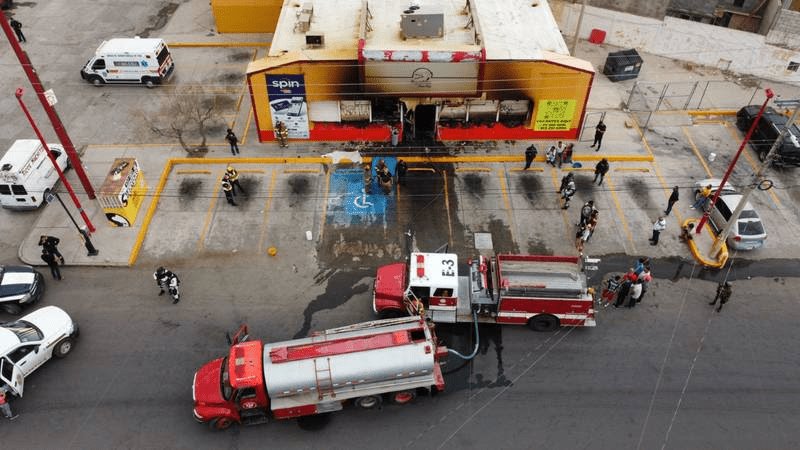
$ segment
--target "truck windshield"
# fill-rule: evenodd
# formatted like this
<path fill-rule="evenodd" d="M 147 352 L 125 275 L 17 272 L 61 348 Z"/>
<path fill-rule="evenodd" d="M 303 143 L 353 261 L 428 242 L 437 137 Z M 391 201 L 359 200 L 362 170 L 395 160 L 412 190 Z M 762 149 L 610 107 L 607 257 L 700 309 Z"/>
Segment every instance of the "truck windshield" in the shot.
<path fill-rule="evenodd" d="M 26 321 L 22 320 L 4 324 L 3 328 L 7 329 L 16 335 L 22 343 L 39 341 L 43 339 L 43 335 L 39 329 L 32 324 Z"/>
<path fill-rule="evenodd" d="M 221 369 L 221 390 L 224 400 L 230 400 L 231 398 L 233 389 L 229 382 L 228 361 L 227 357 L 223 359 Z"/>
<path fill-rule="evenodd" d="M 157 60 L 159 65 L 159 67 L 163 65 L 169 55 L 169 52 L 166 46 L 164 46 L 157 56 Z"/>

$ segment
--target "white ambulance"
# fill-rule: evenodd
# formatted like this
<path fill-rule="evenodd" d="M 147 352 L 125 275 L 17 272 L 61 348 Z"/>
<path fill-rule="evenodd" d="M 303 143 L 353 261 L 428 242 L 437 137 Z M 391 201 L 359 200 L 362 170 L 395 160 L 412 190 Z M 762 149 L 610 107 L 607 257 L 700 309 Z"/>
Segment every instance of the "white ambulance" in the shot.
<path fill-rule="evenodd" d="M 0 205 L 5 208 L 12 209 L 35 209 L 40 206 L 59 178 L 59 177 L 39 140 L 16 140 L 0 160 Z M 53 144 L 48 144 L 60 168 L 64 171 L 69 167 L 68 158 L 62 146 Z"/>
<path fill-rule="evenodd" d="M 88 61 L 81 71 L 81 77 L 96 86 L 108 83 L 140 83 L 145 85 L 149 88 L 162 83 L 171 76 L 174 69 L 174 62 L 168 47 L 163 39 L 151 38 L 137 38 L 117 38 L 102 42 L 97 49 L 93 58 Z"/>

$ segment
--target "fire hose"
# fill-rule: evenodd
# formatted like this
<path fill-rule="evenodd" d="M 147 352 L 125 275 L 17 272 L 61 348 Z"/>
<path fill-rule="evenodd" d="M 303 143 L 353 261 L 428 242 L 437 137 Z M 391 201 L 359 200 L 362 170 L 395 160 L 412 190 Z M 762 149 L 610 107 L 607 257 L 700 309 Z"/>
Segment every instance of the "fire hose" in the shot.
<path fill-rule="evenodd" d="M 457 351 L 450 348 L 448 348 L 448 352 L 462 359 L 466 360 L 470 360 L 474 358 L 477 354 L 479 349 L 479 333 L 477 317 L 477 311 L 473 310 L 473 320 L 475 332 L 475 346 L 473 352 L 467 356 L 463 355 Z"/>

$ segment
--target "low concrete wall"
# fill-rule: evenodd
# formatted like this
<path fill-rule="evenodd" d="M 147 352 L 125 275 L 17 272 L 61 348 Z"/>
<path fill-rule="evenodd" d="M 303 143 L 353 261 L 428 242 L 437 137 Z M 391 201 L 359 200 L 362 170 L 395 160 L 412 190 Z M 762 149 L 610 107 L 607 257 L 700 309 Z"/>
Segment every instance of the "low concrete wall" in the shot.
<path fill-rule="evenodd" d="M 757 34 L 668 17 L 664 21 L 593 7 L 587 6 L 579 36 L 586 40 L 593 28 L 607 31 L 605 42 L 620 47 L 635 48 L 644 52 L 746 74 L 777 81 L 793 83 L 800 83 L 800 71 L 793 72 L 786 69 L 791 61 L 800 62 L 800 52 L 766 44 L 764 36 Z M 556 18 L 564 35 L 572 36 L 576 27 L 581 5 L 564 3 L 560 9 L 561 13 Z"/>

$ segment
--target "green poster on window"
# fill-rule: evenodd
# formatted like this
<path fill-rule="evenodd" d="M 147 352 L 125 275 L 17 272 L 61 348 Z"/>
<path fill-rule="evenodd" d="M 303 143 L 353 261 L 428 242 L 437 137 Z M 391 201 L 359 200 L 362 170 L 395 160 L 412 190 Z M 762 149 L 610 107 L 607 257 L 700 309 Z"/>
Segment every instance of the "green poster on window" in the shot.
<path fill-rule="evenodd" d="M 534 127 L 534 131 L 562 131 L 570 129 L 574 116 L 576 101 L 567 99 L 561 100 L 545 99 L 538 102 L 537 112 Z"/>

